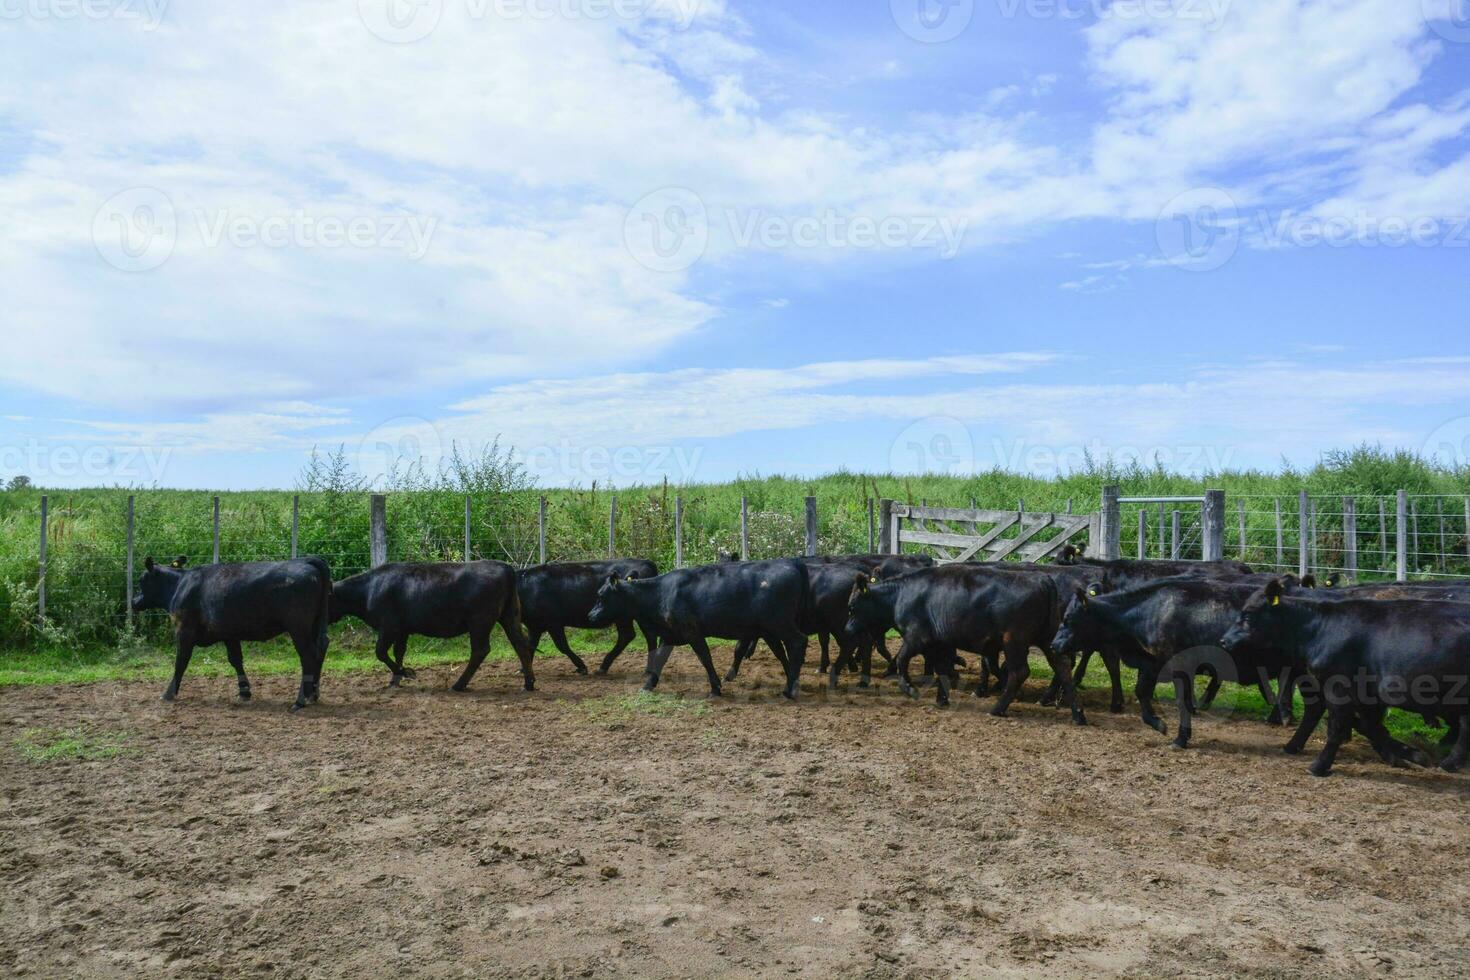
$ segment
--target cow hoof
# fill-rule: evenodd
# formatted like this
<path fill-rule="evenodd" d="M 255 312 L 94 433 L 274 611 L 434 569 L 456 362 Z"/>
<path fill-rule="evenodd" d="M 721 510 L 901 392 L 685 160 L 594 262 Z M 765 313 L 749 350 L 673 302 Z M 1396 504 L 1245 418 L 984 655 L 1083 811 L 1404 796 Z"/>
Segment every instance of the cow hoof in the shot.
<path fill-rule="evenodd" d="M 1451 773 L 1458 772 L 1463 765 L 1455 760 L 1447 759 L 1440 763 L 1439 768 L 1446 772 Z"/>
<path fill-rule="evenodd" d="M 871 682 L 867 679 L 863 679 L 858 682 L 857 687 L 860 689 L 867 689 L 871 687 Z"/>
<path fill-rule="evenodd" d="M 451 686 L 451 690 L 461 693 L 465 692 L 468 686 L 468 682 L 457 682 Z"/>
<path fill-rule="evenodd" d="M 1072 722 L 1075 726 L 1082 727 L 1086 727 L 1088 723 L 1084 715 L 1080 714 L 1072 716 Z"/>
<path fill-rule="evenodd" d="M 1169 743 L 1169 748 L 1172 750 L 1178 750 L 1180 751 L 1188 749 L 1188 741 L 1182 742 L 1177 738 Z"/>
<path fill-rule="evenodd" d="M 1282 753 L 1292 756 L 1298 755 L 1302 752 L 1302 747 L 1293 743 L 1287 743 L 1282 749 Z"/>
<path fill-rule="evenodd" d="M 998 705 L 992 708 L 988 713 L 992 717 L 1007 717 L 1007 709 L 999 707 Z"/>
<path fill-rule="evenodd" d="M 585 665 L 575 669 L 575 673 L 582 676 L 586 676 L 590 673 Z"/>
<path fill-rule="evenodd" d="M 1057 704 L 1057 698 L 1053 695 L 1048 694 L 1043 696 L 1043 697 L 1039 702 L 1040 705 L 1046 707 L 1055 707 Z"/>
<path fill-rule="evenodd" d="M 604 666 L 597 668 L 596 675 L 600 677 L 604 677 L 608 676 L 609 672 L 609 667 Z"/>
<path fill-rule="evenodd" d="M 1267 725 L 1278 727 L 1282 726 L 1284 723 L 1281 717 L 1275 713 L 1267 716 L 1264 720 Z"/>
<path fill-rule="evenodd" d="M 176 698 L 176 693 L 172 691 L 166 691 L 161 695 L 161 700 L 168 702 L 173 702 Z"/>
<path fill-rule="evenodd" d="M 252 697 L 252 692 L 248 689 L 242 689 L 237 692 L 237 701 L 242 702 L 249 702 Z"/>
<path fill-rule="evenodd" d="M 289 705 L 287 709 L 289 713 L 295 714 L 303 710 L 306 706 L 306 704 L 301 702 L 296 702 Z"/>
<path fill-rule="evenodd" d="M 416 679 L 416 672 L 413 668 L 407 667 L 401 667 L 400 672 L 401 676 L 408 679 Z"/>
<path fill-rule="evenodd" d="M 1146 724 L 1161 735 L 1168 735 L 1168 730 L 1167 725 L 1161 720 L 1156 719 L 1154 720 L 1145 720 Z"/>
<path fill-rule="evenodd" d="M 527 693 L 535 691 L 535 684 L 533 680 L 527 680 L 522 689 Z"/>
<path fill-rule="evenodd" d="M 1320 764 L 1313 764 L 1308 770 L 1310 775 L 1317 778 L 1324 778 L 1331 774 L 1331 766 L 1324 766 Z"/>
<path fill-rule="evenodd" d="M 398 674 L 394 674 L 390 679 L 388 686 L 391 688 L 398 688 L 404 675 Z"/>
<path fill-rule="evenodd" d="M 783 689 L 781 692 L 781 696 L 786 699 L 793 702 L 796 700 L 796 695 L 789 690 Z"/>
<path fill-rule="evenodd" d="M 1116 702 L 1109 705 L 1109 712 L 1112 714 L 1123 714 L 1125 709 L 1124 705 L 1120 702 Z"/>

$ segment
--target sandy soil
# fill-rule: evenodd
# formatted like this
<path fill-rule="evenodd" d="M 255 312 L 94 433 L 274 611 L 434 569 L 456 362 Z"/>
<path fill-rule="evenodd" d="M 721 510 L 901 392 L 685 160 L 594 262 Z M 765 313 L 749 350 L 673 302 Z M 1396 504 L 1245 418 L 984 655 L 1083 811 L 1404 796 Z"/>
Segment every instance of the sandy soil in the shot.
<path fill-rule="evenodd" d="M 236 705 L 232 679 L 187 679 L 178 703 L 161 704 L 157 684 L 0 690 L 0 975 L 576 976 L 800 975 L 812 977 L 970 975 L 1140 976 L 1465 975 L 1470 972 L 1470 831 L 1466 819 L 1470 777 L 1387 769 L 1357 739 L 1327 781 L 1308 777 L 1305 759 L 1279 755 L 1283 734 L 1251 718 L 1203 718 L 1192 750 L 1177 753 L 1133 716 L 1108 716 L 1102 691 L 1087 691 L 1092 728 L 1074 729 L 1061 712 L 1021 703 L 1003 720 L 969 697 L 947 712 L 900 697 L 891 683 L 824 697 L 814 674 L 797 706 L 780 700 L 775 665 L 763 654 L 721 700 L 662 717 L 618 708 L 641 664 L 628 658 L 622 678 L 575 678 L 563 660 L 540 661 L 540 691 L 522 694 L 511 664 L 487 665 L 468 695 L 449 693 L 452 668 L 430 669 L 396 692 L 378 675 L 327 678 L 323 704 L 290 717 L 287 679 L 257 679 L 254 703 Z M 125 755 L 94 761 L 27 762 L 14 745 L 26 730 L 76 728 L 129 733 Z M 660 689 L 700 698 L 705 684 L 692 654 L 677 652 Z"/>

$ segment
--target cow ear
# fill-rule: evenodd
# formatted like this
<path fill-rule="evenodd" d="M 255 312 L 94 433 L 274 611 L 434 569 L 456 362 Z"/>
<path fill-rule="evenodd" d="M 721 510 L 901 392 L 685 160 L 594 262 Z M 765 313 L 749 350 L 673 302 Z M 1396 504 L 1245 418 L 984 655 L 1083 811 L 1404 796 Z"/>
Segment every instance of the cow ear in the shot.
<path fill-rule="evenodd" d="M 1318 587 L 1318 583 L 1314 574 L 1308 573 L 1300 579 L 1300 587 L 1308 589 L 1314 589 Z M 1329 587 L 1331 587 L 1330 578 L 1329 580 Z"/>
<path fill-rule="evenodd" d="M 1077 599 L 1084 607 L 1088 605 L 1089 599 L 1089 591 L 1080 586 L 1076 587 L 1075 593 Z"/>
<path fill-rule="evenodd" d="M 154 567 L 156 565 L 152 556 L 146 556 L 144 563 L 145 570 L 151 571 Z"/>
<path fill-rule="evenodd" d="M 615 586 L 619 583 L 620 579 L 616 572 L 610 573 L 609 574 L 606 580 L 607 584 Z"/>
<path fill-rule="evenodd" d="M 1327 577 L 1326 582 L 1326 587 L 1331 588 L 1336 588 L 1341 583 L 1342 579 L 1341 573 L 1334 572 Z"/>
<path fill-rule="evenodd" d="M 1281 579 L 1276 578 L 1268 582 L 1264 591 L 1272 606 L 1279 606 L 1285 588 Z"/>
<path fill-rule="evenodd" d="M 1074 545 L 1068 544 L 1062 550 L 1060 557 L 1063 562 L 1069 561 L 1078 555 L 1078 550 Z"/>
<path fill-rule="evenodd" d="M 172 568 L 181 569 L 186 565 L 188 560 L 187 556 L 181 555 L 177 557 L 170 563 Z"/>
<path fill-rule="evenodd" d="M 865 592 L 868 590 L 870 583 L 868 576 L 864 573 L 859 573 L 855 581 L 856 588 L 860 592 Z"/>

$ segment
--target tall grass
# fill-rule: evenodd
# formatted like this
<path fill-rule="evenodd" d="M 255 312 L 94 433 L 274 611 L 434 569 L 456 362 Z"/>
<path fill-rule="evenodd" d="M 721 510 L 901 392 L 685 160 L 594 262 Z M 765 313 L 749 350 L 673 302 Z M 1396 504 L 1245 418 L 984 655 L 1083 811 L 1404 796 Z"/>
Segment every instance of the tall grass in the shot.
<path fill-rule="evenodd" d="M 1116 483 L 1129 495 L 1185 495 L 1222 487 L 1229 494 L 1292 497 L 1302 488 L 1314 495 L 1470 494 L 1470 470 L 1437 468 L 1414 454 L 1363 447 L 1327 454 L 1310 470 L 1232 471 L 1200 477 L 1089 461 L 1083 470 L 1053 480 L 995 471 L 969 476 L 836 473 L 820 477 L 750 476 L 718 484 L 538 489 L 511 453 L 493 445 L 477 456 L 455 455 L 438 473 L 412 465 L 390 475 L 386 488 L 391 560 L 459 560 L 464 557 L 464 500 L 471 497 L 471 555 L 526 564 L 537 559 L 537 496 L 548 497 L 547 549 L 552 561 L 605 556 L 609 506 L 617 498 L 617 554 L 650 557 L 666 568 L 673 565 L 675 496 L 683 497 L 685 556 L 691 564 L 715 560 L 721 551 L 738 551 L 740 498 L 749 499 L 753 557 L 798 554 L 804 546 L 803 499 L 811 494 L 819 500 L 819 549 L 825 552 L 864 551 L 868 545 L 867 501 L 889 497 L 902 502 L 1009 508 L 1024 500 L 1028 511 L 1062 511 L 1069 499 L 1079 513 L 1096 509 L 1103 486 Z M 195 564 L 212 558 L 212 494 L 198 491 L 105 489 L 47 491 L 32 487 L 0 492 L 0 647 L 60 645 L 125 649 L 167 640 L 167 619 L 153 614 L 139 617 L 136 633 L 125 631 L 125 513 L 128 494 L 136 496 L 136 557 L 187 555 Z M 220 493 L 220 558 L 225 561 L 285 558 L 290 554 L 293 493 L 300 496 L 299 553 L 325 556 L 339 578 L 369 567 L 369 487 L 339 452 L 313 456 L 293 490 Z M 40 494 L 50 494 L 46 620 L 37 617 Z M 1463 515 L 1457 515 L 1451 545 L 1464 553 Z"/>

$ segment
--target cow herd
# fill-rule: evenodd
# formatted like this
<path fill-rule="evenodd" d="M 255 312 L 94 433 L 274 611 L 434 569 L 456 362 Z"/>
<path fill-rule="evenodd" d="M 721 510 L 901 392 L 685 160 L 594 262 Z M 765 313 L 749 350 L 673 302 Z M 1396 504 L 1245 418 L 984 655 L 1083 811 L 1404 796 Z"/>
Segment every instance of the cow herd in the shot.
<path fill-rule="evenodd" d="M 1092 654 L 1102 656 L 1112 684 L 1110 711 L 1124 711 L 1121 665 L 1137 671 L 1135 693 L 1143 723 L 1167 735 L 1153 702 L 1157 683 L 1172 683 L 1178 719 L 1173 747 L 1188 747 L 1195 712 L 1208 707 L 1223 681 L 1258 687 L 1269 708 L 1268 723 L 1289 723 L 1298 690 L 1306 709 L 1285 751 L 1298 754 L 1325 714 L 1327 742 L 1309 771 L 1326 776 L 1342 743 L 1357 729 L 1390 765 L 1434 765 L 1430 753 L 1392 738 L 1384 723 L 1389 707 L 1448 724 L 1442 769 L 1457 771 L 1470 753 L 1470 624 L 1470 582 L 1354 585 L 1256 573 L 1243 563 L 1090 559 L 1069 547 L 1054 564 L 1009 563 L 936 565 L 927 556 L 867 555 L 722 562 L 664 572 L 645 559 L 544 564 L 519 571 L 502 562 L 391 563 L 336 582 L 321 558 L 190 567 L 182 557 L 166 564 L 147 559 L 133 608 L 167 610 L 176 628 L 176 661 L 164 700 L 174 700 L 195 647 L 224 643 L 243 701 L 251 697 L 240 644 L 288 635 L 301 659 L 301 680 L 293 710 L 317 701 L 330 624 L 354 616 L 376 631 L 376 655 L 389 670 L 393 687 L 415 674 L 404 662 L 409 636 L 470 637 L 470 659 L 452 688 L 463 692 L 489 652 L 492 629 L 499 624 L 518 656 L 525 690 L 534 690 L 534 652 L 545 634 L 581 675 L 589 669 L 567 641 L 568 628 L 614 628 L 616 643 L 596 669 L 604 675 L 640 632 L 648 648 L 643 689 L 654 689 L 674 646 L 692 647 L 716 697 L 763 641 L 785 669 L 784 696 L 795 700 L 810 637 L 819 637 L 821 671 L 832 688 L 848 670 L 869 687 L 876 653 L 906 694 L 915 695 L 910 660 L 920 656 L 942 707 L 960 682 L 961 650 L 975 657 L 976 697 L 998 690 L 990 714 L 1004 715 L 1023 689 L 1033 650 L 1044 655 L 1054 676 L 1042 703 L 1064 705 L 1077 725 L 1086 721 L 1077 690 Z M 711 637 L 735 642 L 733 662 L 722 679 L 708 644 Z M 1196 702 L 1195 677 L 1203 672 L 1211 680 Z M 903 640 L 894 655 L 884 640 L 894 630 Z"/>

